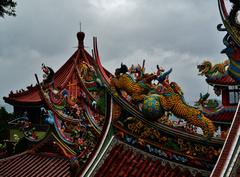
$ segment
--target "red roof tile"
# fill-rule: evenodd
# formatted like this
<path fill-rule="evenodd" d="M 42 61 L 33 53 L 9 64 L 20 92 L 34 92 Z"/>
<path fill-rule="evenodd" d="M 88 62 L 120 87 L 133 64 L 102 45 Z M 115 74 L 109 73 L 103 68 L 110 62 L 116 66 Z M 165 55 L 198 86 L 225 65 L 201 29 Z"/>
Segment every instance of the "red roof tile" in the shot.
<path fill-rule="evenodd" d="M 168 162 L 164 165 L 163 166 L 161 162 L 162 161 L 153 159 L 146 157 L 146 155 L 136 153 L 132 150 L 125 148 L 123 144 L 119 144 L 114 146 L 95 175 L 95 177 L 107 177 L 114 176 L 118 177 L 119 176 L 123 177 L 128 176 L 132 176 L 136 177 L 140 176 L 145 177 L 156 176 L 163 177 L 167 176 L 172 177 L 178 176 L 179 177 L 192 176 L 192 174 L 187 170 L 184 171 L 177 166 L 173 168 Z M 201 176 L 201 173 L 197 175 Z"/>
<path fill-rule="evenodd" d="M 27 153 L 23 153 L 23 154 L 12 157 L 6 159 L 0 160 L 0 176 L 12 176 L 17 177 L 17 176 L 21 177 L 26 176 L 47 176 L 56 177 L 61 176 L 61 177 L 65 176 L 70 176 L 70 161 L 67 159 L 56 157 L 52 157 L 41 155 Z"/>
<path fill-rule="evenodd" d="M 4 97 L 5 102 L 12 104 L 17 103 L 27 103 L 36 104 L 40 104 L 42 101 L 40 97 L 40 93 L 37 87 L 34 87 L 30 90 L 28 90 L 24 92 L 15 94 L 9 94 L 9 96 L 8 97 Z"/>
<path fill-rule="evenodd" d="M 220 110 L 219 112 L 211 114 L 208 114 L 207 117 L 213 121 L 224 122 L 230 122 L 232 121 L 235 114 L 235 111 L 237 110 L 233 110 L 223 109 L 224 110 Z"/>
<path fill-rule="evenodd" d="M 232 78 L 228 75 L 224 75 L 224 76 L 220 78 L 218 77 L 210 77 L 206 79 L 207 83 L 211 84 L 224 85 L 237 85 L 237 82 Z"/>

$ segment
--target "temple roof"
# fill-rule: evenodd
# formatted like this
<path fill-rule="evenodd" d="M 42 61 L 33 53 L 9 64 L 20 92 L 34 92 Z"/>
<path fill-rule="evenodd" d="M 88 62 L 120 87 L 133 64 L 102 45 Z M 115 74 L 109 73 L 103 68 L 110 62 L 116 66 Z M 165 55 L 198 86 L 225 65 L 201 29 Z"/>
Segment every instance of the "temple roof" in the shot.
<path fill-rule="evenodd" d="M 206 82 L 211 85 L 224 85 L 222 86 L 229 85 L 237 85 L 237 83 L 231 76 L 227 74 L 228 75 L 225 75 L 221 77 L 210 77 L 206 78 Z"/>
<path fill-rule="evenodd" d="M 90 55 L 84 48 L 83 42 L 85 34 L 82 32 L 78 32 L 77 35 L 78 41 L 79 43 L 77 51 L 75 51 L 73 55 L 69 58 L 63 66 L 55 72 L 54 77 L 54 83 L 55 87 L 59 87 L 63 88 L 68 82 L 73 74 L 75 70 L 75 66 L 81 62 L 79 61 L 84 61 L 86 60 L 91 63 L 92 59 Z M 7 103 L 14 105 L 40 105 L 43 103 L 43 99 L 41 98 L 38 86 L 31 86 L 27 87 L 27 90 L 22 90 L 19 92 L 15 93 L 11 92 L 8 96 L 3 98 Z"/>
<path fill-rule="evenodd" d="M 192 169 L 198 172 L 201 171 L 190 167 L 159 158 L 150 155 L 133 147 L 129 148 L 129 146 L 123 143 L 120 144 L 115 144 L 113 148 L 109 152 L 104 159 L 99 162 L 100 167 L 96 172 L 96 176 L 177 176 L 181 177 L 185 176 L 207 176 L 200 173 L 193 175 Z M 26 176 L 26 174 L 30 176 L 42 175 L 49 176 L 70 176 L 70 164 L 69 159 L 52 156 L 50 157 L 45 155 L 26 152 L 22 154 L 2 160 L 0 160 L 0 176 L 16 176 L 16 174 L 20 176 Z M 77 34 L 79 45 L 77 50 L 58 71 L 54 74 L 54 83 L 55 87 L 64 88 L 68 83 L 74 74 L 76 66 L 83 60 L 88 60 L 88 63 L 91 63 L 93 59 L 84 48 L 83 42 L 84 38 L 84 33 L 81 32 Z M 43 100 L 40 95 L 38 86 L 34 86 L 23 92 L 15 94 L 11 93 L 8 97 L 4 97 L 4 99 L 7 103 L 14 104 L 41 104 Z M 216 121 L 229 121 L 229 119 L 233 117 L 235 111 L 229 111 L 227 109 L 219 111 L 217 114 L 212 114 L 212 118 Z M 220 79 L 216 78 L 208 81 L 209 83 L 223 85 L 236 85 L 235 81 L 227 75 Z"/>
<path fill-rule="evenodd" d="M 235 106 L 233 107 L 225 107 L 218 111 L 213 113 L 206 113 L 207 117 L 213 121 L 220 122 L 230 122 L 232 121 L 236 111 L 236 107 Z"/>
<path fill-rule="evenodd" d="M 235 117 L 234 118 L 227 137 L 224 145 L 220 155 L 216 164 L 212 172 L 211 176 L 214 177 L 224 176 L 224 174 L 229 173 L 227 174 L 233 173 L 233 170 L 238 170 L 238 175 L 239 173 L 240 167 L 237 168 L 239 169 L 233 168 L 234 164 L 238 164 L 236 160 L 237 159 L 236 156 L 238 156 L 239 152 L 240 144 L 239 136 L 240 138 L 240 119 L 239 104 L 238 106 L 237 113 Z M 237 176 L 235 175 L 230 175 L 233 176 Z"/>
<path fill-rule="evenodd" d="M 222 122 L 231 122 L 234 116 L 235 112 L 226 112 L 228 111 L 217 114 L 213 114 L 212 116 L 209 116 L 207 117 L 213 121 Z"/>
<path fill-rule="evenodd" d="M 3 97 L 4 101 L 10 104 L 24 104 L 22 103 L 28 104 L 37 105 L 42 103 L 42 99 L 40 97 L 39 88 L 38 90 L 37 86 L 35 86 L 30 88 L 26 91 L 24 91 L 17 93 L 12 93 L 12 92 L 7 96 L 9 97 Z"/>
<path fill-rule="evenodd" d="M 53 176 L 51 177 L 58 176 L 70 176 L 70 163 L 69 159 L 62 158 L 53 156 L 42 155 L 38 154 L 32 154 L 28 152 L 27 153 L 23 153 L 15 156 L 0 160 L 0 176 Z"/>
<path fill-rule="evenodd" d="M 115 176 L 157 176 L 162 177 L 169 176 L 173 177 L 174 176 L 183 177 L 187 176 L 191 177 L 194 176 L 189 170 L 181 167 L 180 165 L 172 165 L 167 161 L 162 161 L 162 160 L 149 155 L 143 151 L 142 153 L 134 147 L 129 148 L 128 145 L 122 143 L 114 145 L 109 153 L 102 164 L 100 161 L 101 165 L 93 175 L 96 177 Z M 202 176 L 201 173 L 197 173 L 195 176 L 200 177 Z"/>

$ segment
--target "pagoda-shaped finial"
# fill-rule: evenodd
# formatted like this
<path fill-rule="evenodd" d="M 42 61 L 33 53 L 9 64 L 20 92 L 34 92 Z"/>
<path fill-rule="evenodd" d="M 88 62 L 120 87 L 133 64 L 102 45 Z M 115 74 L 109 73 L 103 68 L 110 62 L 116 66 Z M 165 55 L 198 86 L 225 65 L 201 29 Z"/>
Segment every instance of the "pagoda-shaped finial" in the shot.
<path fill-rule="evenodd" d="M 85 33 L 81 31 L 81 21 L 80 23 L 80 32 L 77 33 L 78 43 L 78 48 L 84 48 L 84 43 Z"/>

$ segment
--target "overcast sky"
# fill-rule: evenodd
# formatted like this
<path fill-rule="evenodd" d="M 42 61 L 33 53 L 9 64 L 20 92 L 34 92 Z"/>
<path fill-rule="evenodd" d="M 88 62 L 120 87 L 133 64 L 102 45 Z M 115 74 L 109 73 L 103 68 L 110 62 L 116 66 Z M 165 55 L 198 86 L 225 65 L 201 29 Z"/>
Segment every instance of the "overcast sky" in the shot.
<path fill-rule="evenodd" d="M 39 1 L 27 0 L 19 0 L 16 10 L 17 17 L 6 17 L 0 20 L 0 104 L 6 106 L 1 98 L 7 95 L 12 90 L 22 89 L 31 84 L 35 84 L 34 72 L 41 76 L 41 63 L 43 62 L 56 70 L 71 56 L 76 49 L 77 43 L 76 34 L 79 30 L 79 23 L 82 22 L 82 31 L 86 33 L 85 42 L 86 49 L 91 53 L 92 45 L 92 37 L 97 35 L 100 55 L 104 66 L 112 72 L 123 62 L 129 66 L 133 63 L 142 63 L 142 59 L 146 59 L 146 69 L 153 72 L 158 64 L 166 69 L 173 68 L 173 72 L 170 76 L 170 80 L 179 83 L 183 90 L 186 100 L 191 102 L 198 99 L 200 91 L 204 93 L 213 89 L 207 86 L 204 77 L 198 76 L 197 65 L 207 58 L 216 63 L 223 61 L 226 57 L 219 52 L 224 48 L 222 42 L 223 32 L 218 32 L 216 27 L 221 21 L 216 0 L 144 0 L 43 0 Z"/>

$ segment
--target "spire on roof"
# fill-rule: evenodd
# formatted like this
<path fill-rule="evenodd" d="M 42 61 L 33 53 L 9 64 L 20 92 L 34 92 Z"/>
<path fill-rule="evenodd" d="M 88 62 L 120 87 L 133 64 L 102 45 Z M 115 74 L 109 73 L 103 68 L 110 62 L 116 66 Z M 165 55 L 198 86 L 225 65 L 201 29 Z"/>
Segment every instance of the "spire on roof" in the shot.
<path fill-rule="evenodd" d="M 77 34 L 78 42 L 78 48 L 84 48 L 84 43 L 85 33 L 81 31 L 81 21 L 80 23 L 80 30 Z"/>

